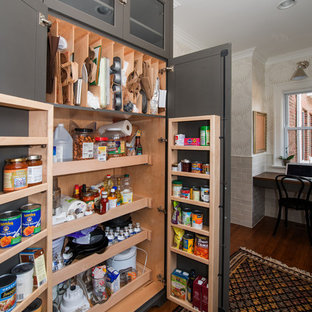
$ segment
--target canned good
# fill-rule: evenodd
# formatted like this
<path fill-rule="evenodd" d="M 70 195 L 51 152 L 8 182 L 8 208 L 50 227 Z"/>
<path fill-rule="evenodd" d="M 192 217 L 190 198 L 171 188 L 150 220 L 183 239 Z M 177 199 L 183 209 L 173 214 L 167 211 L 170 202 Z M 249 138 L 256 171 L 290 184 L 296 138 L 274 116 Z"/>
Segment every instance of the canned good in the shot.
<path fill-rule="evenodd" d="M 208 259 L 209 257 L 209 244 L 208 237 L 196 234 L 195 237 L 195 243 L 194 250 L 194 254 L 203 258 Z"/>
<path fill-rule="evenodd" d="M 209 202 L 210 197 L 209 196 L 209 188 L 206 184 L 205 186 L 202 186 L 201 189 L 201 201 L 205 202 Z"/>
<path fill-rule="evenodd" d="M 22 311 L 25 312 L 42 312 L 42 299 L 38 298 L 36 299 L 24 310 Z"/>
<path fill-rule="evenodd" d="M 172 181 L 172 192 L 174 197 L 179 197 L 182 189 L 182 182 L 177 180 L 173 180 L 175 181 Z"/>
<path fill-rule="evenodd" d="M 196 161 L 192 162 L 191 172 L 194 173 L 201 173 L 202 171 L 202 162 L 200 161 Z"/>
<path fill-rule="evenodd" d="M 201 126 L 200 131 L 200 145 L 203 146 L 209 146 L 210 144 L 210 126 Z"/>
<path fill-rule="evenodd" d="M 188 253 L 193 254 L 194 240 L 194 238 L 192 234 L 187 233 L 183 235 L 182 246 L 183 244 L 183 251 L 187 252 Z"/>
<path fill-rule="evenodd" d="M 210 174 L 210 164 L 206 163 L 204 164 L 202 164 L 202 173 L 205 174 Z"/>
<path fill-rule="evenodd" d="M 199 229 L 202 229 L 203 227 L 203 213 L 200 213 L 202 212 L 198 210 L 194 210 L 192 213 L 192 227 Z"/>
<path fill-rule="evenodd" d="M 6 274 L 1 276 L 0 277 L 0 312 L 8 312 L 13 311 L 13 310 L 16 306 L 16 276 L 12 274 Z"/>
<path fill-rule="evenodd" d="M 192 194 L 191 199 L 196 201 L 200 201 L 200 191 L 199 187 L 193 187 L 192 190 Z"/>
<path fill-rule="evenodd" d="M 12 274 L 16 275 L 16 298 L 17 302 L 23 301 L 26 298 L 33 292 L 33 280 L 34 264 L 30 262 L 25 262 L 27 263 L 21 263 L 15 266 L 11 271 Z"/>
<path fill-rule="evenodd" d="M 1 214 L 0 215 L 0 247 L 3 248 L 12 246 L 17 244 L 21 242 L 21 213 L 17 211 L 8 211 Z"/>
<path fill-rule="evenodd" d="M 41 205 L 39 204 L 27 204 L 22 206 L 19 210 L 21 211 L 22 215 L 22 236 L 25 237 L 31 236 L 31 235 L 39 233 L 41 230 Z"/>
<path fill-rule="evenodd" d="M 190 208 L 184 208 L 182 211 L 182 224 L 187 226 L 191 226 L 192 214 L 192 212 Z"/>
<path fill-rule="evenodd" d="M 180 197 L 186 199 L 190 199 L 190 188 L 188 187 L 182 187 L 180 195 Z"/>

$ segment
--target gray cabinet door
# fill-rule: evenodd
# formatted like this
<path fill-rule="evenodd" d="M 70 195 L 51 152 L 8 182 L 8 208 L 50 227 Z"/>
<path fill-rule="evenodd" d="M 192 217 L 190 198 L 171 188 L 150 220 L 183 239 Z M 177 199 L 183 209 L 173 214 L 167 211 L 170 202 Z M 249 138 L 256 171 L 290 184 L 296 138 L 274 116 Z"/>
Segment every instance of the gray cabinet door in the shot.
<path fill-rule="evenodd" d="M 221 117 L 221 134 L 220 138 L 221 146 L 221 157 L 220 161 L 221 167 L 220 178 L 221 176 L 220 199 L 220 261 L 219 265 L 220 275 L 219 283 L 220 287 L 219 295 L 219 305 L 220 311 L 228 311 L 229 264 L 230 242 L 230 184 L 231 162 L 231 63 L 231 44 L 226 44 L 169 60 L 169 65 L 174 65 L 174 72 L 168 72 L 168 113 L 169 117 L 180 117 L 204 115 L 217 115 Z"/>
<path fill-rule="evenodd" d="M 170 57 L 170 40 L 171 28 L 173 27 L 172 20 L 172 8 L 173 4 L 172 0 L 128 0 L 126 5 L 124 7 L 124 15 L 123 38 L 129 42 L 163 57 L 168 58 Z"/>
<path fill-rule="evenodd" d="M 50 10 L 55 11 L 61 14 L 69 17 L 78 21 L 82 23 L 93 27 L 114 36 L 122 38 L 123 12 L 123 4 L 118 0 L 43 0 Z"/>
<path fill-rule="evenodd" d="M 1 0 L 0 17 L 0 79 L 0 92 L 17 96 L 44 101 L 45 99 L 46 62 L 47 28 L 43 26 L 39 25 L 39 12 L 45 14 L 47 10 L 41 1 L 35 0 Z"/>

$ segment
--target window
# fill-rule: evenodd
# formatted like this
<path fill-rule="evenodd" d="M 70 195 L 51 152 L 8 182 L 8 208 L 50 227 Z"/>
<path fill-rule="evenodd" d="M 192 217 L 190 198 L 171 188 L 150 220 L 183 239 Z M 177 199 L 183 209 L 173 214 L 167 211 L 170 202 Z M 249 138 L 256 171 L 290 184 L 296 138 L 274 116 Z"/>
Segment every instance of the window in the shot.
<path fill-rule="evenodd" d="M 293 162 L 301 163 L 306 162 L 312 163 L 312 93 L 293 93 L 285 95 L 285 103 L 284 136 L 284 146 L 285 156 L 294 155 Z"/>

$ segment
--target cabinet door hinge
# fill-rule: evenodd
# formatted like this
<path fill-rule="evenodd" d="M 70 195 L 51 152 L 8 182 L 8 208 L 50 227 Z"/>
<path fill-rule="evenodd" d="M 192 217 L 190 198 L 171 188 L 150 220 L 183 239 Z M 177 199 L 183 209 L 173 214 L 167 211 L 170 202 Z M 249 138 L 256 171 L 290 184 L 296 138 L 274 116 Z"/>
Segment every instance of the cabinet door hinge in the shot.
<path fill-rule="evenodd" d="M 165 275 L 159 274 L 157 276 L 157 280 L 164 284 L 165 286 L 166 284 L 166 280 L 164 276 Z"/>
<path fill-rule="evenodd" d="M 162 213 L 166 214 L 167 212 L 165 208 L 162 208 L 162 206 L 158 207 L 157 206 L 157 210 Z"/>
<path fill-rule="evenodd" d="M 169 141 L 165 138 L 161 137 L 157 140 L 161 143 L 164 143 Z"/>
<path fill-rule="evenodd" d="M 45 15 L 40 12 L 39 13 L 39 25 L 41 25 L 41 26 L 50 28 L 52 26 L 52 22 L 48 20 L 45 16 Z"/>
<path fill-rule="evenodd" d="M 163 68 L 159 70 L 159 74 L 162 74 L 166 72 L 174 72 L 175 67 L 174 66 L 173 64 L 172 66 L 170 66 Z"/>

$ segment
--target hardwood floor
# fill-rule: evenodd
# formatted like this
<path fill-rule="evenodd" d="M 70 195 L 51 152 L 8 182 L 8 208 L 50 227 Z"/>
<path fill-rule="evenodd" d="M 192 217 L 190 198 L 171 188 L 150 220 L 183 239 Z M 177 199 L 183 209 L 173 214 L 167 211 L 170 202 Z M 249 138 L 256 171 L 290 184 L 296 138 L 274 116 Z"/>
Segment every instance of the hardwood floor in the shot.
<path fill-rule="evenodd" d="M 231 255 L 240 248 L 238 247 L 245 247 L 254 251 L 264 256 L 268 256 L 278 260 L 286 264 L 291 267 L 295 267 L 312 273 L 312 247 L 309 242 L 305 225 L 297 224 L 298 223 L 288 222 L 288 228 L 286 229 L 283 222 L 280 223 L 276 236 L 272 236 L 273 230 L 275 225 L 276 219 L 267 217 L 264 217 L 253 229 L 233 224 L 231 226 Z M 157 308 L 155 307 L 149 310 L 149 312 L 172 312 L 176 305 L 168 301 L 162 306 Z"/>

